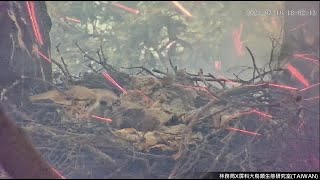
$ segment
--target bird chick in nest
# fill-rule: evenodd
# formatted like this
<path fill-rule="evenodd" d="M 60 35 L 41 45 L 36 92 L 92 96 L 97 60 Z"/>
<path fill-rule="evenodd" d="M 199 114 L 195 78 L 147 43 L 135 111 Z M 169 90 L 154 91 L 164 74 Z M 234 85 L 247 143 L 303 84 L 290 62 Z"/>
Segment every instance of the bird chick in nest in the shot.
<path fill-rule="evenodd" d="M 39 102 L 43 101 L 50 102 L 57 105 L 64 107 L 65 113 L 75 119 L 81 119 L 85 118 L 86 119 L 96 111 L 101 113 L 101 105 L 107 106 L 111 106 L 113 102 L 115 102 L 118 98 L 112 91 L 101 89 L 90 89 L 86 87 L 82 86 L 74 86 L 69 89 L 65 91 L 54 90 L 28 97 L 31 102 Z"/>
<path fill-rule="evenodd" d="M 152 76 L 137 76 L 132 79 L 131 84 L 132 89 L 137 89 L 139 90 L 146 95 L 148 95 L 152 94 L 154 90 L 159 88 L 162 87 L 162 83 L 156 78 Z"/>

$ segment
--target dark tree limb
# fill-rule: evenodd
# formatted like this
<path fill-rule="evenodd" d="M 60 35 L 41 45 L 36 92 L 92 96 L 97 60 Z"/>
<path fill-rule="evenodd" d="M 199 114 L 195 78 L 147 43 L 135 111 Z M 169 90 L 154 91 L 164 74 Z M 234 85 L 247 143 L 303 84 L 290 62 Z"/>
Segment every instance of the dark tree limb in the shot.
<path fill-rule="evenodd" d="M 142 66 L 139 66 L 135 67 L 122 67 L 120 68 L 127 69 L 142 69 L 142 71 L 144 71 L 149 74 L 155 77 L 157 77 L 153 74 L 155 73 L 153 73 L 149 70 L 146 68 Z"/>
<path fill-rule="evenodd" d="M 50 166 L 43 158 L 33 145 L 22 129 L 14 124 L 12 120 L 4 113 L 2 107 L 0 107 L 0 141 L 1 145 L 0 152 L 0 162 L 2 166 L 7 173 L 14 178 L 20 179 L 24 178 L 29 179 L 62 179 L 62 177 L 53 170 Z"/>
<path fill-rule="evenodd" d="M 62 63 L 63 63 L 63 68 L 61 65 L 61 64 L 60 64 L 54 60 L 51 61 L 54 62 L 64 74 L 65 76 L 69 78 L 70 82 L 74 83 L 72 82 L 74 82 L 72 77 L 68 69 L 68 67 L 64 60 L 64 59 L 61 54 L 59 48 L 59 47 L 61 44 L 60 42 L 56 47 L 56 51 L 57 51 L 60 57 Z"/>
<path fill-rule="evenodd" d="M 246 48 L 250 55 L 252 59 L 254 69 L 253 72 L 253 79 L 255 76 L 256 71 L 260 76 L 260 73 L 255 61 L 255 59 L 253 55 L 253 54 L 250 49 L 246 46 Z M 254 82 L 253 80 L 252 82 Z"/>

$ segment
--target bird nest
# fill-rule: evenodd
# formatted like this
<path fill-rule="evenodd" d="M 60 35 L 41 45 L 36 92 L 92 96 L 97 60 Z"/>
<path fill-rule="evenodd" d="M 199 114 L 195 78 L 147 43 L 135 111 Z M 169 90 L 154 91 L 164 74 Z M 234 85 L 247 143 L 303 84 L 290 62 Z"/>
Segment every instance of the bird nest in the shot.
<path fill-rule="evenodd" d="M 200 178 L 208 172 L 225 171 L 272 171 L 315 170 L 309 154 L 316 154 L 311 158 L 316 158 L 318 146 L 312 139 L 318 132 L 317 114 L 305 106 L 304 95 L 306 89 L 284 86 L 271 81 L 263 81 L 263 77 L 269 73 L 258 72 L 251 81 L 219 79 L 210 74 L 206 75 L 201 70 L 195 75 L 173 67 L 174 72 L 170 74 L 155 70 L 148 70 L 143 67 L 136 67 L 147 73 L 138 75 L 130 75 L 117 71 L 97 60 L 105 67 L 108 73 L 87 73 L 77 79 L 72 78 L 66 74 L 56 74 L 56 78 L 68 80 L 53 84 L 37 79 L 27 77 L 1 92 L 1 98 L 18 124 L 25 129 L 38 149 L 51 165 L 67 178 Z M 11 97 L 21 94 L 21 88 L 27 96 L 21 96 L 21 105 L 10 101 Z M 229 80 L 238 85 L 231 87 L 226 85 Z M 222 88 L 212 85 L 212 81 L 219 84 Z"/>

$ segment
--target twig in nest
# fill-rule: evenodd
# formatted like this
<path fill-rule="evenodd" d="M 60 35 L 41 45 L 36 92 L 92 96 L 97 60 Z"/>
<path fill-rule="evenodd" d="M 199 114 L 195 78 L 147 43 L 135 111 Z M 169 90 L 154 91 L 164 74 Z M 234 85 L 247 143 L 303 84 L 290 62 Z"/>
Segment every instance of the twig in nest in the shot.
<path fill-rule="evenodd" d="M 68 75 L 66 71 L 64 69 L 62 65 L 53 59 L 50 60 L 62 71 L 62 72 L 67 78 L 68 76 Z"/>
<path fill-rule="evenodd" d="M 254 68 L 246 66 L 243 66 L 243 69 L 238 72 L 237 75 L 238 76 L 242 73 L 250 69 L 254 69 Z"/>
<path fill-rule="evenodd" d="M 75 44 L 78 48 L 84 55 L 84 57 L 85 57 L 97 63 L 98 63 L 100 62 L 90 56 L 81 48 L 77 42 Z"/>
<path fill-rule="evenodd" d="M 189 115 L 186 121 L 189 122 L 188 127 L 187 129 L 186 127 L 185 133 L 189 134 L 185 137 L 187 137 L 187 139 L 189 139 L 192 133 L 192 129 L 195 124 L 200 120 L 199 116 L 210 109 L 217 101 L 220 101 L 216 99 L 212 99 L 212 100 L 207 103 L 207 104 L 196 111 Z M 190 119 L 192 120 L 189 120 Z"/>
<path fill-rule="evenodd" d="M 90 63 L 85 65 L 86 66 L 90 69 L 95 73 L 99 73 L 99 71 L 100 71 L 104 68 L 98 69 L 100 70 L 95 70 Z"/>
<path fill-rule="evenodd" d="M 215 77 L 215 76 L 210 73 L 208 73 L 208 76 L 211 77 L 217 81 L 223 88 L 224 90 L 226 88 L 225 81 L 220 80 Z"/>
<path fill-rule="evenodd" d="M 283 71 L 287 69 L 280 69 L 282 68 L 279 69 L 271 70 L 263 73 L 249 80 L 248 82 L 252 82 L 256 79 L 261 78 L 263 79 L 263 77 L 269 74 L 272 74 L 273 71 Z"/>
<path fill-rule="evenodd" d="M 144 71 L 149 74 L 155 77 L 156 77 L 151 71 L 146 68 L 142 66 L 138 66 L 136 67 L 122 67 L 120 68 L 129 69 L 142 69 L 142 71 Z"/>
<path fill-rule="evenodd" d="M 215 92 L 213 92 L 211 88 L 213 86 L 207 82 L 203 77 L 203 71 L 204 70 L 200 69 L 199 73 L 198 73 L 201 80 L 205 85 L 209 93 L 217 99 L 218 99 L 217 94 L 216 96 Z"/>
<path fill-rule="evenodd" d="M 3 88 L 2 93 L 1 91 L 1 96 L 0 101 L 6 100 L 5 99 L 5 95 L 9 90 L 13 88 L 17 85 L 21 83 L 21 80 L 16 80 L 11 86 L 7 88 Z"/>
<path fill-rule="evenodd" d="M 100 49 L 103 60 L 104 63 L 107 63 L 107 58 L 105 57 L 103 49 L 101 43 L 100 45 Z"/>
<path fill-rule="evenodd" d="M 238 75 L 237 76 L 234 72 L 233 75 L 237 78 L 236 82 L 240 82 L 244 84 L 249 84 L 250 82 L 251 81 L 246 81 L 239 78 Z M 253 78 L 255 78 L 254 76 Z"/>
<path fill-rule="evenodd" d="M 270 72 L 272 70 L 271 63 L 272 65 L 273 58 L 274 50 L 278 44 L 279 42 L 275 39 L 270 36 L 269 37 L 270 41 L 271 39 L 271 44 L 272 46 L 270 54 L 269 66 Z M 276 44 L 275 42 L 276 40 Z"/>
<path fill-rule="evenodd" d="M 74 82 L 72 77 L 68 69 L 68 67 L 65 62 L 63 57 L 62 56 L 60 52 L 59 47 L 61 44 L 60 42 L 56 47 L 56 51 L 57 51 L 64 66 L 63 68 L 62 65 L 57 62 L 53 60 L 51 61 L 54 62 L 56 64 L 66 77 L 68 77 L 71 83 L 73 83 Z"/>
<path fill-rule="evenodd" d="M 152 69 L 152 71 L 160 74 L 167 75 L 167 73 L 161 71 L 156 69 Z"/>
<path fill-rule="evenodd" d="M 116 71 L 112 66 L 107 63 L 107 59 L 104 54 L 102 47 L 102 45 L 100 45 L 100 51 L 97 52 L 99 56 L 100 62 L 99 64 L 102 65 L 102 64 L 109 67 L 113 72 L 117 72 Z M 99 52 L 101 52 L 102 60 L 99 53 Z M 105 69 L 107 70 L 106 67 Z"/>
<path fill-rule="evenodd" d="M 219 82 L 217 81 L 223 82 L 225 83 L 226 81 L 233 82 L 241 83 L 245 83 L 248 82 L 240 79 L 241 78 L 236 79 L 232 79 L 216 78 L 214 77 L 210 74 L 206 75 L 203 75 L 203 77 L 204 77 L 206 81 L 214 81 Z M 201 81 L 201 79 L 197 76 L 199 75 L 188 73 L 187 73 L 190 77 L 191 75 L 191 80 L 196 81 Z"/>
<path fill-rule="evenodd" d="M 103 69 L 107 70 L 105 71 L 110 71 L 110 70 L 114 72 L 116 71 L 112 66 L 104 62 L 107 62 L 104 60 L 100 60 L 102 61 L 97 60 L 89 55 L 81 48 L 77 42 L 75 44 L 82 53 L 84 53 L 84 57 L 89 59 L 90 60 L 91 60 L 103 67 Z"/>
<path fill-rule="evenodd" d="M 257 72 L 260 76 L 260 73 L 255 61 L 255 59 L 250 49 L 246 46 L 246 48 L 248 51 L 252 59 L 253 64 L 254 68 L 253 74 L 253 78 L 255 78 L 255 74 L 256 70 Z M 253 80 L 252 82 L 254 82 Z"/>
<path fill-rule="evenodd" d="M 176 75 L 177 70 L 177 66 L 173 66 L 173 64 L 171 60 L 171 58 L 168 58 L 170 65 L 174 71 Z"/>

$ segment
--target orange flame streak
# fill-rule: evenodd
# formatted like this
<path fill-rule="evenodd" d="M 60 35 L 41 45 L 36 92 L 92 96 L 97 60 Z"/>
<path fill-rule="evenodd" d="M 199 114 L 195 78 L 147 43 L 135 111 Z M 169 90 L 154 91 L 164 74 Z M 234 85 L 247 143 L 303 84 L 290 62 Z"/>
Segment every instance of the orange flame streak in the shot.
<path fill-rule="evenodd" d="M 128 12 L 135 14 L 139 14 L 139 10 L 134 9 L 123 5 L 115 2 L 112 2 L 112 6 L 113 5 Z"/>
<path fill-rule="evenodd" d="M 318 85 L 320 85 L 320 83 L 316 83 L 318 84 L 314 84 L 308 87 L 304 88 L 298 91 L 300 92 L 310 89 Z"/>
<path fill-rule="evenodd" d="M 52 63 L 52 61 L 42 53 L 36 48 L 32 49 L 45 60 L 50 63 Z"/>
<path fill-rule="evenodd" d="M 65 17 L 66 20 L 77 23 L 81 23 L 81 21 L 80 20 L 68 17 Z"/>
<path fill-rule="evenodd" d="M 94 118 L 108 122 L 112 122 L 112 119 L 108 118 L 104 118 L 99 116 L 93 115 L 91 116 Z"/>
<path fill-rule="evenodd" d="M 55 168 L 52 168 L 53 171 L 62 179 L 67 179 L 59 173 Z"/>
<path fill-rule="evenodd" d="M 318 99 L 320 98 L 318 95 L 317 97 L 315 97 L 304 99 L 306 101 Z"/>
<path fill-rule="evenodd" d="M 294 54 L 293 57 L 297 58 L 311 61 L 318 66 L 320 66 L 319 63 L 319 59 L 309 57 L 305 57 L 309 55 L 310 56 L 309 54 Z"/>
<path fill-rule="evenodd" d="M 109 81 L 120 90 L 125 94 L 127 94 L 127 91 L 124 89 L 115 81 L 114 80 L 108 73 L 104 72 L 102 74 L 105 78 L 105 79 Z"/>
<path fill-rule="evenodd" d="M 239 29 L 234 30 L 232 34 L 233 38 L 233 42 L 235 50 L 238 56 L 244 56 L 245 54 L 244 48 L 243 46 L 243 42 L 241 42 L 241 36 L 243 29 L 243 24 L 241 24 Z"/>
<path fill-rule="evenodd" d="M 187 16 L 190 17 L 192 17 L 192 14 L 186 9 L 177 1 L 172 1 L 173 4 L 183 13 Z"/>
<path fill-rule="evenodd" d="M 37 21 L 37 17 L 36 17 L 34 1 L 28 1 L 26 2 L 29 16 L 32 23 L 32 27 L 36 38 L 36 41 L 41 45 L 43 45 L 42 35 L 41 35 L 38 22 Z"/>
<path fill-rule="evenodd" d="M 305 78 L 295 67 L 288 63 L 286 66 L 290 73 L 301 83 L 305 86 L 308 87 L 310 86 L 310 83 Z"/>
<path fill-rule="evenodd" d="M 235 128 L 232 128 L 231 127 L 227 128 L 228 130 L 241 132 L 242 133 L 256 136 L 261 136 L 261 134 L 249 131 L 239 129 Z"/>

